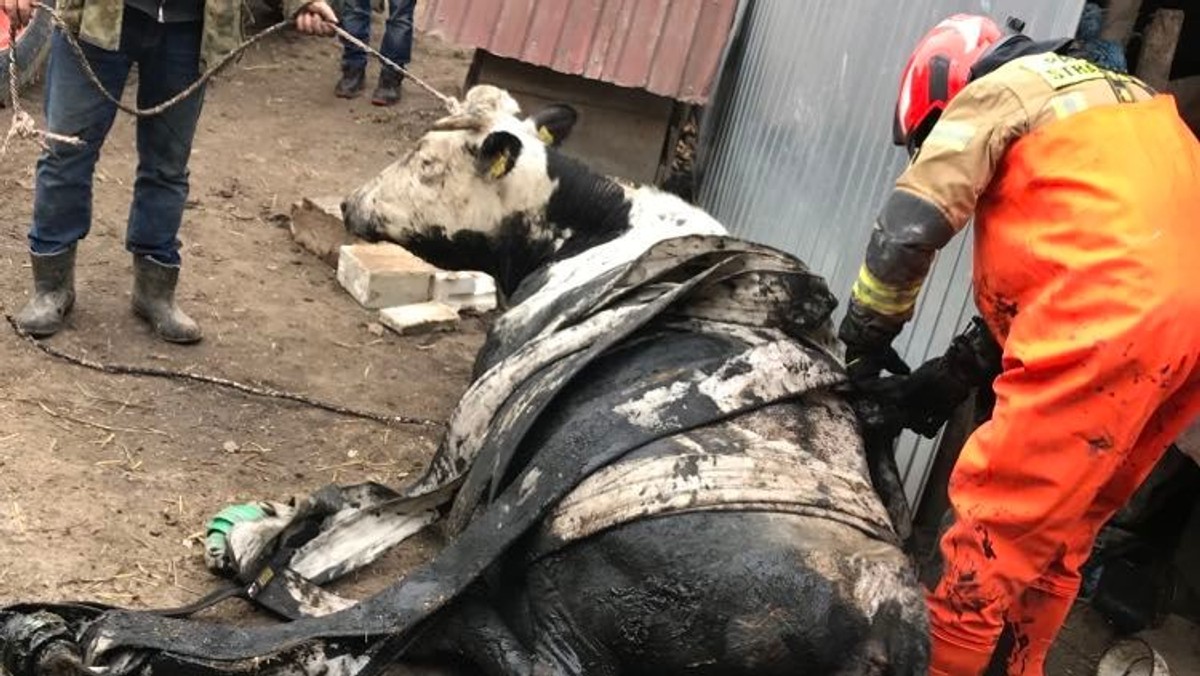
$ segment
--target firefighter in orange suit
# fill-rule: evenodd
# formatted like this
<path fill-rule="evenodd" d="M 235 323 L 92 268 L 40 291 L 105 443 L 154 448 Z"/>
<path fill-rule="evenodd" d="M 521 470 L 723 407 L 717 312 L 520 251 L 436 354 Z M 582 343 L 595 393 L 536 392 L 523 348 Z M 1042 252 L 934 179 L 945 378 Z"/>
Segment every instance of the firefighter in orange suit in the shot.
<path fill-rule="evenodd" d="M 1006 626 L 1016 640 L 1004 659 L 1008 674 L 1042 675 L 1046 654 L 1070 609 L 1080 583 L 1079 572 L 1103 523 L 1129 498 L 1177 435 L 1200 413 L 1200 149 L 1172 100 L 1133 78 L 1073 57 L 1071 41 L 1039 43 L 978 16 L 957 15 L 940 23 L 922 40 L 905 69 L 896 110 L 895 137 L 913 156 L 875 224 L 841 331 L 851 378 L 865 383 L 898 359 L 890 344 L 910 316 L 935 254 L 975 216 L 974 294 L 978 309 L 1003 351 L 993 416 L 968 439 L 948 485 L 954 520 L 939 542 L 945 570 L 927 597 L 932 636 L 931 675 L 974 676 L 984 671 Z"/>

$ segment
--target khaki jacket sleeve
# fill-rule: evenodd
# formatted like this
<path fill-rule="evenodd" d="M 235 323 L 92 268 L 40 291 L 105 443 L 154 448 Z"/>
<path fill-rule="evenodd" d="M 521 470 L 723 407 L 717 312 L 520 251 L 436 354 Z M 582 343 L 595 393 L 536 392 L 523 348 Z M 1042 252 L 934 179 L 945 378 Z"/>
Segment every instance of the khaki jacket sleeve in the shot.
<path fill-rule="evenodd" d="M 896 189 L 910 194 L 936 207 L 949 227 L 956 233 L 964 227 L 974 213 L 979 197 L 991 182 L 997 166 L 1010 144 L 1028 131 L 1029 117 L 1020 99 L 1003 80 L 984 78 L 967 87 L 951 103 L 930 133 L 917 156 L 897 181 Z"/>
<path fill-rule="evenodd" d="M 312 0 L 284 0 L 283 6 L 284 17 L 293 17 Z M 336 4 L 333 2 L 328 3 L 336 9 Z"/>
<path fill-rule="evenodd" d="M 883 335 L 898 333 L 901 326 L 911 317 L 918 295 L 936 254 L 970 220 L 981 194 L 986 190 L 1007 147 L 1028 129 L 1028 116 L 1020 100 L 1001 78 L 992 76 L 973 82 L 955 97 L 928 135 L 917 155 L 903 173 L 875 223 L 864 262 L 852 292 L 851 310 Z"/>

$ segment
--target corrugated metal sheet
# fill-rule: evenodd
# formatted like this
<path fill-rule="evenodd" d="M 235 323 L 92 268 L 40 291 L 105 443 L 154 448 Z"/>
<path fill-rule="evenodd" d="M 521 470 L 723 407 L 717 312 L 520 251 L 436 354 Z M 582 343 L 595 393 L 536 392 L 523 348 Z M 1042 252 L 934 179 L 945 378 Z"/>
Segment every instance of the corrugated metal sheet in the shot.
<path fill-rule="evenodd" d="M 724 73 L 702 144 L 700 202 L 739 235 L 792 251 L 825 276 L 841 299 L 847 296 L 862 259 L 872 221 L 906 162 L 906 153 L 891 144 L 892 114 L 900 72 L 912 47 L 927 29 L 949 14 L 960 11 L 990 14 L 999 21 L 1012 14 L 1027 20 L 1026 32 L 1036 37 L 1073 34 L 1085 0 L 1046 2 L 1039 0 L 906 0 L 748 0 L 742 27 Z M 941 253 L 920 300 L 915 319 L 898 339 L 897 346 L 911 365 L 941 352 L 975 312 L 970 286 L 971 237 L 962 235 Z M 905 434 L 896 452 L 909 497 L 914 503 L 924 488 L 936 442 Z"/>
<path fill-rule="evenodd" d="M 706 103 L 737 5 L 737 0 L 424 0 L 418 3 L 416 22 L 420 30 L 438 35 L 452 43 L 476 48 L 557 71 L 623 86 L 641 88 L 660 95 L 692 103 Z"/>

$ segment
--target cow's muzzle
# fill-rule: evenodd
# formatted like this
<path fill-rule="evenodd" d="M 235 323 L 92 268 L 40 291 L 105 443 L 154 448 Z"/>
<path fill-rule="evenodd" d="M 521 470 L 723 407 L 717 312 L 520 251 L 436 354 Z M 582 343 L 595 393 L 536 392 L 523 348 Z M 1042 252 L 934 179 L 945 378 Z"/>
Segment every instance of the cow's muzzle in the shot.
<path fill-rule="evenodd" d="M 341 210 L 344 226 L 347 232 L 361 239 L 372 242 L 379 241 L 380 237 L 377 228 L 373 219 L 365 216 L 360 206 L 361 201 L 352 196 L 343 200 L 341 204 Z"/>

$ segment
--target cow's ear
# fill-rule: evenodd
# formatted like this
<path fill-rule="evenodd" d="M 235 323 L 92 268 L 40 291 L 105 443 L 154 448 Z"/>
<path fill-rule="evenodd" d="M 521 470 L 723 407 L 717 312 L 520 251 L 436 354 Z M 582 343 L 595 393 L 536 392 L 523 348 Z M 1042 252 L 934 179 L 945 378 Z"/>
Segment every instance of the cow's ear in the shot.
<path fill-rule="evenodd" d="M 516 135 L 506 131 L 494 131 L 485 138 L 480 146 L 476 156 L 476 168 L 486 178 L 497 180 L 507 175 L 513 169 L 522 150 L 522 143 Z"/>
<path fill-rule="evenodd" d="M 528 118 L 534 127 L 542 141 L 551 146 L 560 146 L 570 134 L 578 119 L 578 112 L 572 107 L 565 104 L 555 104 L 545 108 Z"/>

